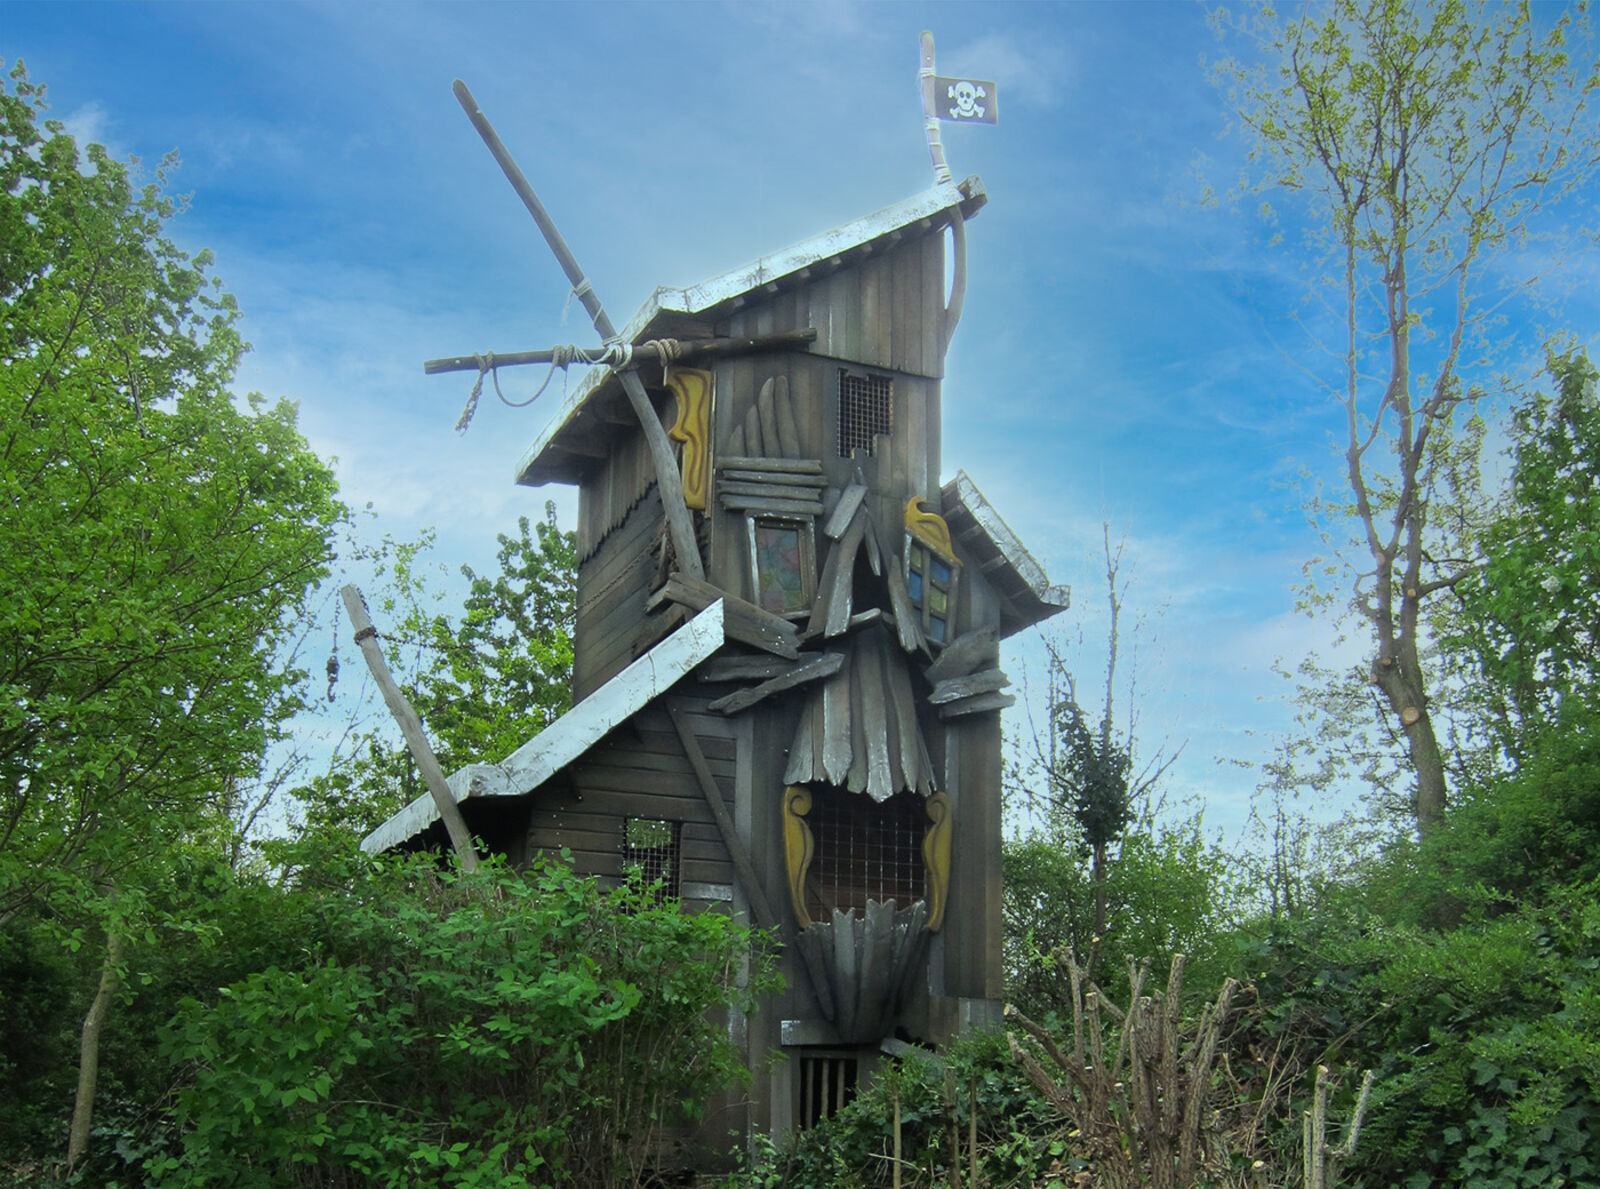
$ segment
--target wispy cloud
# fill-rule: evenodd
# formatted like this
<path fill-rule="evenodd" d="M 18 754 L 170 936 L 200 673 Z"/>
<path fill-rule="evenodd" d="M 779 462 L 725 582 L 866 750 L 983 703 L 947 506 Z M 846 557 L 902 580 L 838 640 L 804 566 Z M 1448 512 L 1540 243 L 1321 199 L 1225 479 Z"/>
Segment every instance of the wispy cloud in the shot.
<path fill-rule="evenodd" d="M 981 77 L 994 81 L 1001 92 L 1003 105 L 1015 103 L 1047 110 L 1058 107 L 1071 86 L 1074 74 L 1071 58 L 1063 44 L 1050 40 L 1025 40 L 1013 34 L 993 32 L 952 48 L 947 54 L 942 47 L 938 52 L 938 68 L 943 74 Z"/>

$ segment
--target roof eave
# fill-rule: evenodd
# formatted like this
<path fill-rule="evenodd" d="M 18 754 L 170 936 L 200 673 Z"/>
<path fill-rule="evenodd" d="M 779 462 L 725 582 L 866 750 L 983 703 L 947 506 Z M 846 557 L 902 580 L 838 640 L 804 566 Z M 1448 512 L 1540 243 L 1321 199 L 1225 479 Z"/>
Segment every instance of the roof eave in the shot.
<path fill-rule="evenodd" d="M 1070 607 L 1070 588 L 1050 582 L 1044 570 L 964 471 L 960 471 L 940 490 L 945 519 L 957 521 L 951 526 L 958 548 L 979 549 L 1002 563 L 990 577 L 1002 606 L 1001 638 L 1007 638 Z"/>
<path fill-rule="evenodd" d="M 448 782 L 458 803 L 471 799 L 524 796 L 579 758 L 614 729 L 715 653 L 725 642 L 723 602 L 719 599 L 673 632 L 557 720 L 497 764 L 471 764 L 450 776 Z M 374 854 L 403 845 L 440 818 L 432 794 L 424 794 L 396 813 L 362 840 L 361 850 Z"/>

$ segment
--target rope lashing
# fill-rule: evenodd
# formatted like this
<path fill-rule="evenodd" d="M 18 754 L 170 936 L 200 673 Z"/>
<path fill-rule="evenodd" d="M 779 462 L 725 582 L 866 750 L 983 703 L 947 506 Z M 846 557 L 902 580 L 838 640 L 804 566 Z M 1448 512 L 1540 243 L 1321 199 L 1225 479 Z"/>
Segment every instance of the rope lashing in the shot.
<path fill-rule="evenodd" d="M 475 414 L 486 374 L 490 375 L 497 397 L 509 408 L 521 408 L 530 405 L 546 391 L 557 367 L 565 373 L 569 365 L 575 362 L 591 365 L 608 366 L 615 370 L 626 370 L 634 365 L 635 353 L 653 351 L 664 372 L 682 356 L 682 344 L 678 339 L 667 338 L 647 340 L 637 345 L 613 340 L 597 351 L 571 344 L 552 347 L 550 364 L 543 382 L 533 394 L 521 401 L 513 401 L 506 397 L 499 386 L 497 364 L 493 352 L 475 353 L 473 358 L 478 368 L 477 376 L 462 413 L 455 427 L 458 432 L 464 432 Z"/>

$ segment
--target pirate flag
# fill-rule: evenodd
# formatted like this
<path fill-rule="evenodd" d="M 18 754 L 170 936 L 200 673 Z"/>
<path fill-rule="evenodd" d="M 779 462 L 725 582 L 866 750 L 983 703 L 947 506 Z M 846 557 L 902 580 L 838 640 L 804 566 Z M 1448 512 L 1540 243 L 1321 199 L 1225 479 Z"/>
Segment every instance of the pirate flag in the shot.
<path fill-rule="evenodd" d="M 998 124 L 996 85 L 991 81 L 955 78 L 934 77 L 934 109 L 938 119 L 953 122 L 975 122 Z"/>

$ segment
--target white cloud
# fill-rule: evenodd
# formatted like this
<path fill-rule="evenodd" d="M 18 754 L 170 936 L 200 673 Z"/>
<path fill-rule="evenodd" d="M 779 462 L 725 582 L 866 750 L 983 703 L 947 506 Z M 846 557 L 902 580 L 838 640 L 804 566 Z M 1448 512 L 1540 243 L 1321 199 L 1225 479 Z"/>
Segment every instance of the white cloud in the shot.
<path fill-rule="evenodd" d="M 942 74 L 981 77 L 996 82 L 1003 105 L 1015 102 L 1027 106 L 1049 109 L 1059 106 L 1074 73 L 1067 52 L 1059 43 L 1043 40 L 1024 42 L 1014 35 L 989 33 L 948 52 L 938 51 L 937 68 Z"/>

